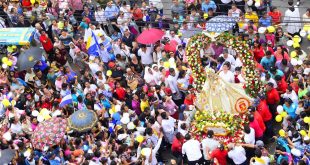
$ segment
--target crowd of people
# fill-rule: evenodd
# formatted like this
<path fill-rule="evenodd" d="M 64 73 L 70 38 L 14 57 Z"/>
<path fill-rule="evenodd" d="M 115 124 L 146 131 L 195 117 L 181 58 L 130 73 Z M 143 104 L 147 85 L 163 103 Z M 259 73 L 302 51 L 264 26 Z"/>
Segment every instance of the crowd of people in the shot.
<path fill-rule="evenodd" d="M 18 57 L 30 47 L 15 45 L 1 46 L 1 56 L 12 62 L 9 66 L 1 67 L 0 72 L 1 105 L 0 110 L 1 123 L 0 140 L 0 150 L 14 149 L 16 153 L 10 163 L 20 165 L 48 164 L 55 165 L 61 164 L 82 165 L 114 165 L 201 164 L 267 165 L 273 163 L 281 165 L 303 165 L 310 164 L 310 135 L 308 121 L 310 114 L 310 68 L 309 49 L 302 50 L 301 45 L 309 42 L 306 38 L 300 37 L 300 42 L 292 47 L 287 45 L 288 40 L 292 40 L 301 30 L 310 25 L 310 8 L 304 13 L 300 13 L 297 5 L 292 0 L 288 1 L 287 10 L 283 13 L 273 5 L 271 0 L 214 0 L 172 0 L 171 14 L 165 15 L 163 9 L 166 4 L 160 0 L 117 0 L 113 1 L 101 0 L 96 1 L 86 0 L 53 0 L 49 1 L 39 0 L 0 0 L 0 28 L 23 27 L 35 27 L 32 44 L 44 48 L 43 57 L 31 69 L 19 70 L 17 64 Z M 216 139 L 213 131 L 209 130 L 206 138 L 197 139 L 191 134 L 190 125 L 192 117 L 189 112 L 193 111 L 196 97 L 195 80 L 187 63 L 185 49 L 188 39 L 182 36 L 193 29 L 206 29 L 207 21 L 218 15 L 227 15 L 237 19 L 237 23 L 230 32 L 241 38 L 250 46 L 263 83 L 263 90 L 248 109 L 248 124 L 244 125 L 243 143 L 237 144 L 224 144 Z M 75 112 L 85 109 L 96 112 L 99 123 L 85 132 L 68 130 L 59 143 L 39 148 L 34 148 L 32 136 L 39 124 L 46 121 L 33 112 L 48 111 L 51 118 L 61 118 L 66 119 Z M 245 83 L 242 61 L 238 53 L 222 44 L 215 42 L 201 49 L 202 64 L 215 70 L 228 83 Z M 143 31 L 150 28 L 157 28 L 163 30 L 165 34 L 160 41 L 149 45 L 139 44 L 136 39 Z M 100 48 L 94 53 L 90 53 L 88 42 L 89 34 L 95 34 Z M 73 102 L 61 107 L 62 99 L 70 94 Z M 168 50 L 165 46 L 173 41 L 177 43 L 176 47 Z M 282 120 L 276 119 L 281 112 L 286 112 Z M 266 146 L 277 146 L 274 153 Z M 263 32 L 259 32 L 261 27 L 268 28 Z"/>

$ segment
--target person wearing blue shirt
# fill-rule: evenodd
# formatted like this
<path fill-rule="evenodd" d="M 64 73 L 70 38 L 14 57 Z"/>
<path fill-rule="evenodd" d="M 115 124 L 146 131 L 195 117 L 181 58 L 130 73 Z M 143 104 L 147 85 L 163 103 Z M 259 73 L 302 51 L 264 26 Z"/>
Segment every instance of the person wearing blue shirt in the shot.
<path fill-rule="evenodd" d="M 116 18 L 117 18 L 119 12 L 119 8 L 115 5 L 113 5 L 112 1 L 111 1 L 107 3 L 107 8 L 106 6 L 104 14 L 107 19 L 108 20 L 114 22 L 112 21 L 116 22 Z"/>
<path fill-rule="evenodd" d="M 259 25 L 262 27 L 267 27 L 272 25 L 272 18 L 269 16 L 268 16 L 267 12 L 264 12 L 263 16 L 259 19 Z"/>
<path fill-rule="evenodd" d="M 33 68 L 35 69 L 33 70 L 40 70 L 42 72 L 46 71 L 48 68 L 48 67 L 47 63 L 42 60 L 39 61 L 35 64 Z"/>
<path fill-rule="evenodd" d="M 270 68 L 269 73 L 274 80 L 277 75 L 278 75 L 282 77 L 284 76 L 284 73 L 280 70 L 274 67 L 274 66 Z"/>
<path fill-rule="evenodd" d="M 204 13 L 208 13 L 209 8 L 212 8 L 215 13 L 217 7 L 215 3 L 214 2 L 214 1 L 209 0 L 205 0 L 205 2 L 203 2 L 201 8 L 202 6 L 202 10 Z"/>
<path fill-rule="evenodd" d="M 270 51 L 267 51 L 266 53 L 266 57 L 265 55 L 261 60 L 260 64 L 262 65 L 265 70 L 269 70 L 273 65 L 274 67 L 275 62 L 275 58 Z"/>
<path fill-rule="evenodd" d="M 297 108 L 297 105 L 294 103 L 293 102 L 290 98 L 286 98 L 288 99 L 285 99 L 283 106 L 284 111 L 286 111 L 290 117 L 294 118 L 293 119 L 297 117 L 295 116 L 297 116 L 295 112 Z"/>

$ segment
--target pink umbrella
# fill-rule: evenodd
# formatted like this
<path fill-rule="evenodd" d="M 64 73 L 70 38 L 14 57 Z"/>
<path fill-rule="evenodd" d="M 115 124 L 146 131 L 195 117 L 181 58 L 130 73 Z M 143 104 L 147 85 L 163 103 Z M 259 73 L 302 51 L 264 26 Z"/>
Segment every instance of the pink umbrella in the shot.
<path fill-rule="evenodd" d="M 164 50 L 167 52 L 175 52 L 177 48 L 178 44 L 177 41 L 173 40 L 172 40 L 164 46 Z"/>
<path fill-rule="evenodd" d="M 137 42 L 143 44 L 152 44 L 156 42 L 161 39 L 164 35 L 165 34 L 162 30 L 151 28 L 149 29 L 147 29 L 142 32 L 137 38 Z"/>

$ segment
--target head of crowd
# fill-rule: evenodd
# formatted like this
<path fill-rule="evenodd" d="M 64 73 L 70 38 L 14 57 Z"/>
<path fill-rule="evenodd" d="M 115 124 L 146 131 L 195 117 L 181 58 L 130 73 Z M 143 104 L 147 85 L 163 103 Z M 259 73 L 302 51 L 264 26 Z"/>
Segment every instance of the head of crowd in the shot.
<path fill-rule="evenodd" d="M 14 28 L 34 28 L 30 44 L 0 44 L 1 69 L 0 73 L 0 164 L 25 165 L 150 165 L 165 164 L 180 165 L 184 164 L 245 165 L 266 165 L 270 164 L 285 165 L 310 165 L 310 60 L 309 56 L 310 24 L 310 9 L 302 10 L 303 1 L 283 1 L 283 6 L 277 8 L 272 0 L 117 0 L 113 1 L 105 0 L 0 0 L 0 30 Z M 225 144 L 215 138 L 215 132 L 209 129 L 204 138 L 194 136 L 191 131 L 192 112 L 195 111 L 195 101 L 196 95 L 195 80 L 187 60 L 186 47 L 191 36 L 206 29 L 209 20 L 222 14 L 236 19 L 236 24 L 227 32 L 234 35 L 249 46 L 263 85 L 262 90 L 248 109 L 247 122 L 243 127 L 242 142 Z M 213 42 L 200 49 L 201 64 L 214 70 L 225 82 L 243 85 L 246 81 L 243 62 L 236 50 L 219 43 Z M 150 30 L 155 30 L 142 37 L 137 38 Z M 38 48 L 42 51 L 30 52 L 34 48 Z M 162 34 L 158 41 L 153 39 L 159 36 L 161 30 Z M 154 42 L 140 44 L 142 40 Z M 0 43 L 4 36 L 0 34 Z"/>

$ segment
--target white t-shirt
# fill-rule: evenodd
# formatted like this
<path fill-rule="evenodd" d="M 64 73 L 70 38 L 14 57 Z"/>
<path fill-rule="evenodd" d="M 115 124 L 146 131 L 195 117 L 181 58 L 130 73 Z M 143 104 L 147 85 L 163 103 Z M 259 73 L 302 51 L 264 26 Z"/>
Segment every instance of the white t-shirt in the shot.
<path fill-rule="evenodd" d="M 205 161 L 206 160 L 208 160 L 206 151 L 206 147 L 208 147 L 210 152 L 211 152 L 215 149 L 217 148 L 217 147 L 220 143 L 216 140 L 212 138 L 205 138 L 207 139 L 203 139 L 201 143 L 202 143 L 203 153 Z"/>
<path fill-rule="evenodd" d="M 235 164 L 241 164 L 245 162 L 247 158 L 246 159 L 246 154 L 245 149 L 241 146 L 235 146 L 234 149 L 228 152 L 228 157 L 232 159 Z"/>
<path fill-rule="evenodd" d="M 223 71 L 222 70 L 219 74 L 220 77 L 227 82 L 234 83 L 234 75 L 231 71 L 227 71 L 226 73 Z"/>
<path fill-rule="evenodd" d="M 145 65 L 148 65 L 153 63 L 152 50 L 152 48 L 151 47 L 147 47 L 145 52 L 140 49 L 138 51 L 138 56 L 142 57 L 141 58 L 141 63 Z"/>
<path fill-rule="evenodd" d="M 199 141 L 192 139 L 191 139 L 187 141 L 183 144 L 182 149 L 182 154 L 186 154 L 187 157 L 189 161 L 195 161 L 199 160 L 202 156 L 200 148 L 200 144 Z"/>
<path fill-rule="evenodd" d="M 255 142 L 255 130 L 252 128 L 250 128 L 250 133 L 249 134 L 245 134 L 244 137 L 244 139 L 245 143 L 249 144 L 253 144 L 254 146 Z"/>

